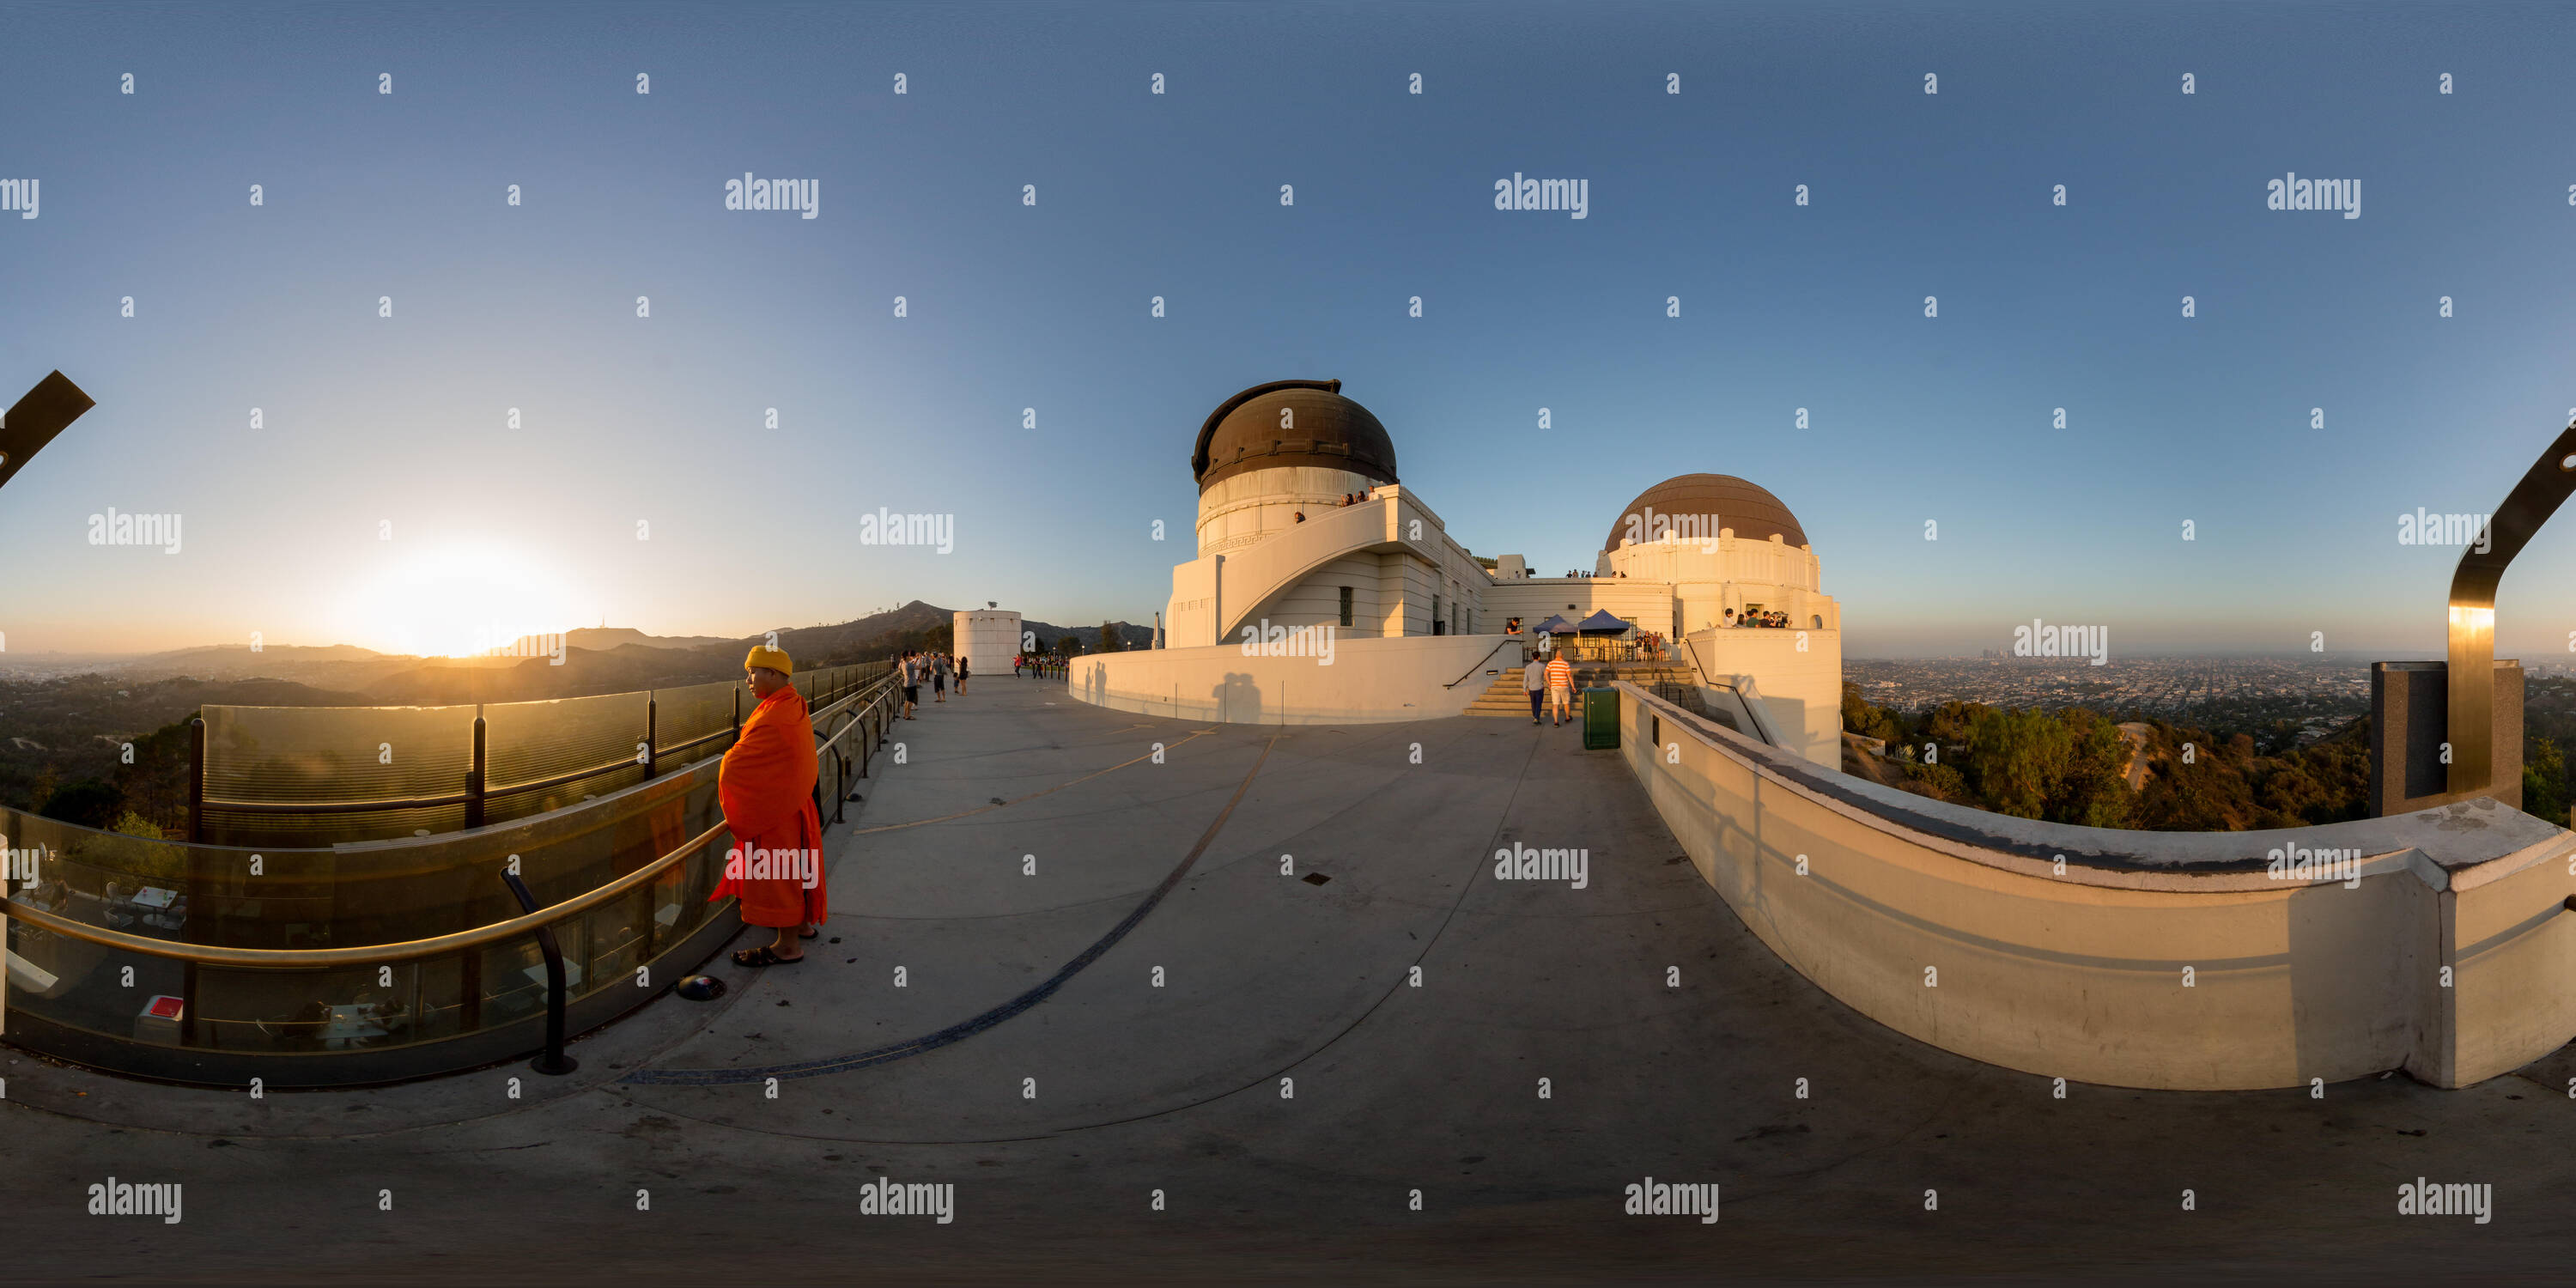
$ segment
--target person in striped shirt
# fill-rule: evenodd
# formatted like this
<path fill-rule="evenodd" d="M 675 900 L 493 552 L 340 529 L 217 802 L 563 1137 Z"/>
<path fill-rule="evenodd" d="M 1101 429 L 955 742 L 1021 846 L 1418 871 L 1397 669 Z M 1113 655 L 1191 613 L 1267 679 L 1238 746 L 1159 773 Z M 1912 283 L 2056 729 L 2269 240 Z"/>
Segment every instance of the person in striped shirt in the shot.
<path fill-rule="evenodd" d="M 1552 709 L 1552 724 L 1559 726 L 1571 717 L 1571 696 L 1573 684 L 1573 669 L 1561 649 L 1549 662 L 1545 671 L 1547 691 Z"/>

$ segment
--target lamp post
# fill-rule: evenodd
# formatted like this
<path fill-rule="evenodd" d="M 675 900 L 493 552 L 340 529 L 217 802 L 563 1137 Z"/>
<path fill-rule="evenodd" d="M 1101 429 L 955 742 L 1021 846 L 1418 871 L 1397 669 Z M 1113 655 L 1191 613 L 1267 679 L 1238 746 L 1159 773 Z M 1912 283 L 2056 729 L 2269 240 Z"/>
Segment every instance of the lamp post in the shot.
<path fill-rule="evenodd" d="M 95 405 L 94 400 L 61 373 L 54 370 L 0 416 L 0 486 L 4 486 L 43 448 L 74 420 Z M 5 1033 L 7 981 L 25 974 L 32 979 L 41 973 L 8 950 L 8 926 L 5 914 L 0 914 L 0 1033 Z M 0 870 L 0 895 L 6 895 L 9 873 Z M 30 872 L 26 884 L 33 884 L 34 873 Z M 8 848 L 0 841 L 0 851 Z"/>
<path fill-rule="evenodd" d="M 2446 730 L 2451 752 L 2446 785 L 2450 793 L 2474 792 L 2493 786 L 2494 660 L 2494 601 L 2504 569 L 2576 488 L 2576 422 L 2563 430 L 2508 495 L 2489 523 L 2488 542 L 2475 542 L 2463 553 L 2451 586 L 2448 609 Z"/>

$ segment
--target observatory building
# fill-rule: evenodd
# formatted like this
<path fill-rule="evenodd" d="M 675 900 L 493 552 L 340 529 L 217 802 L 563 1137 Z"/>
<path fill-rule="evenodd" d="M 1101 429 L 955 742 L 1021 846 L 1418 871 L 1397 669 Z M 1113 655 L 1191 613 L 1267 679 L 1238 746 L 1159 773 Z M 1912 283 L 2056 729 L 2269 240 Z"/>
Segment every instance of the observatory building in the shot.
<path fill-rule="evenodd" d="M 1821 590 L 1818 561 L 1795 515 L 1765 488 L 1726 474 L 1683 474 L 1649 487 L 1613 517 L 1587 576 L 1537 576 L 1519 553 L 1481 559 L 1449 535 L 1441 515 L 1401 480 L 1393 435 L 1336 380 L 1287 380 L 1258 385 L 1224 400 L 1202 423 L 1189 460 L 1199 490 L 1195 558 L 1174 567 L 1166 649 L 1081 659 L 1072 678 L 1075 697 L 1123 709 L 1252 723 L 1349 723 L 1459 715 L 1537 648 L 1552 620 L 1623 641 L 1654 636 L 1666 666 L 1681 668 L 1724 709 L 1752 709 L 1749 733 L 1829 766 L 1838 763 L 1841 666 L 1839 605 Z M 1747 619 L 1780 622 L 1779 628 L 1737 629 Z"/>

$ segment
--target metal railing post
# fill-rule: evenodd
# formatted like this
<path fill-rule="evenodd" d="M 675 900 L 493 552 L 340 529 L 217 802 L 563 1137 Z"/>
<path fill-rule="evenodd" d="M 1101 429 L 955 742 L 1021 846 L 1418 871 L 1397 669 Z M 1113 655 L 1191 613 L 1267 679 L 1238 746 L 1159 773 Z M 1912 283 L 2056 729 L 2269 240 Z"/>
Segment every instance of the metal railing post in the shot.
<path fill-rule="evenodd" d="M 645 778 L 649 780 L 657 775 L 658 737 L 658 698 L 648 697 L 643 767 Z"/>
<path fill-rule="evenodd" d="M 478 713 L 473 723 L 471 761 L 467 780 L 464 827 L 469 830 L 483 826 L 485 818 L 485 805 L 487 758 L 487 729 L 485 719 Z"/>
<path fill-rule="evenodd" d="M 538 926 L 534 934 L 547 965 L 548 985 L 545 1051 L 529 1062 L 531 1069 L 541 1074 L 560 1076 L 575 1072 L 579 1061 L 564 1054 L 567 998 L 566 970 L 558 942 L 551 926 Z M 503 879 L 526 913 L 535 913 L 539 907 L 519 875 L 504 871 Z"/>
<path fill-rule="evenodd" d="M 188 840 L 192 843 L 202 843 L 204 838 L 203 821 L 205 791 L 206 727 L 202 716 L 191 720 L 190 798 L 187 825 Z"/>

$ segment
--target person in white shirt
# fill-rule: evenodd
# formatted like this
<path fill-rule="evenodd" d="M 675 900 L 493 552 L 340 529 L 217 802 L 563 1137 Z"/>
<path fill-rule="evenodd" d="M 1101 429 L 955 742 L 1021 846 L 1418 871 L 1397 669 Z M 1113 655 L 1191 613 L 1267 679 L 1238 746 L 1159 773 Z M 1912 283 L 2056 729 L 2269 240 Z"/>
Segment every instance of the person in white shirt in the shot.
<path fill-rule="evenodd" d="M 1542 723 L 1542 709 L 1545 693 L 1546 681 L 1545 677 L 1546 667 L 1545 661 L 1533 651 L 1523 669 L 1524 688 L 1529 701 L 1534 725 Z"/>

